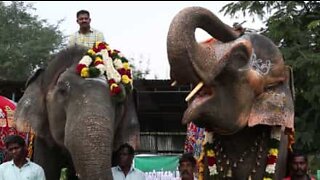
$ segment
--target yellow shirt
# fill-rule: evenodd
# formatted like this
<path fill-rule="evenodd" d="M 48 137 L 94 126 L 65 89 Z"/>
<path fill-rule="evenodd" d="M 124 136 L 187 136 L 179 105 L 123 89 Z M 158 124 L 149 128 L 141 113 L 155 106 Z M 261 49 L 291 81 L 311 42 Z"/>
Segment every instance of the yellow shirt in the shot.
<path fill-rule="evenodd" d="M 78 31 L 71 35 L 69 39 L 68 46 L 72 46 L 76 44 L 85 46 L 91 49 L 95 42 L 100 41 L 105 41 L 103 33 L 97 30 L 91 28 L 89 33 L 83 34 Z"/>

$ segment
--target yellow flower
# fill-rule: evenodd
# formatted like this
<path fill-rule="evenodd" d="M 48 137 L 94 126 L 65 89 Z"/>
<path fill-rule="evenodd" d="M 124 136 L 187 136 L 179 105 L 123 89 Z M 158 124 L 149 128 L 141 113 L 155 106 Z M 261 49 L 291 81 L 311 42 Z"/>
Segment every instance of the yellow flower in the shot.
<path fill-rule="evenodd" d="M 99 56 L 98 56 L 94 59 L 97 61 L 102 61 L 101 57 Z"/>
<path fill-rule="evenodd" d="M 95 61 L 94 62 L 94 63 L 101 62 L 102 62 L 103 65 L 103 61 L 100 57 L 96 57 Z"/>
<path fill-rule="evenodd" d="M 116 87 L 117 87 L 119 86 L 115 83 L 114 83 L 110 85 L 110 90 L 111 90 Z"/>
<path fill-rule="evenodd" d="M 272 148 L 269 150 L 269 154 L 276 156 L 278 155 L 278 149 L 274 148 Z"/>
<path fill-rule="evenodd" d="M 126 75 L 122 75 L 122 82 L 125 84 L 127 84 L 131 82 L 131 79 Z"/>
<path fill-rule="evenodd" d="M 272 180 L 272 178 L 264 177 L 263 180 Z"/>
<path fill-rule="evenodd" d="M 212 150 L 208 150 L 207 153 L 208 157 L 214 157 L 215 155 L 214 151 L 211 149 Z"/>
<path fill-rule="evenodd" d="M 85 67 L 81 70 L 81 77 L 82 77 L 86 78 L 89 77 L 89 68 Z"/>
<path fill-rule="evenodd" d="M 123 64 L 124 69 L 126 69 L 126 70 L 130 69 L 129 65 L 130 64 L 126 62 L 124 63 Z"/>
<path fill-rule="evenodd" d="M 91 49 L 90 49 L 86 52 L 91 55 L 95 55 L 95 52 Z"/>

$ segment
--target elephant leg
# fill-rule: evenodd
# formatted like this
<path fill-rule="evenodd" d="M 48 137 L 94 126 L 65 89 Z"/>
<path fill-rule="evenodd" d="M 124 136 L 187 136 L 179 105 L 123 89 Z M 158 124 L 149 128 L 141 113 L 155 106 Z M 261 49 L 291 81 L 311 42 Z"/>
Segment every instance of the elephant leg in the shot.
<path fill-rule="evenodd" d="M 60 178 L 61 170 L 62 168 L 67 167 L 68 169 L 68 176 L 70 180 L 76 179 L 74 167 L 73 167 L 70 155 L 66 155 L 66 151 L 64 151 L 58 146 L 50 146 L 46 143 L 44 139 L 35 137 L 35 141 L 34 144 L 34 148 L 33 161 L 38 164 L 44 169 L 46 177 L 47 180 L 56 180 Z"/>

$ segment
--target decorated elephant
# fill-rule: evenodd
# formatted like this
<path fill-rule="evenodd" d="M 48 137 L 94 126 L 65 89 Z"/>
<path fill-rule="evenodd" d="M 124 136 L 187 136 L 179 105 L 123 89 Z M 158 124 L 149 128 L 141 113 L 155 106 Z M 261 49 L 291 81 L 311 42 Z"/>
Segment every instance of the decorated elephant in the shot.
<path fill-rule="evenodd" d="M 179 12 L 172 21 L 167 35 L 167 50 L 170 67 L 170 78 L 178 84 L 193 84 L 195 88 L 186 99 L 188 106 L 181 121 L 185 124 L 192 122 L 198 126 L 206 129 L 206 139 L 203 152 L 198 160 L 200 168 L 199 179 L 232 179 L 243 180 L 252 179 L 256 180 L 269 179 L 281 180 L 285 175 L 287 155 L 292 143 L 292 134 L 294 130 L 294 113 L 292 75 L 290 67 L 286 66 L 282 55 L 278 48 L 271 40 L 264 36 L 256 33 L 249 33 L 242 31 L 237 31 L 222 22 L 212 13 L 205 8 L 197 7 L 189 7 Z M 208 32 L 213 38 L 199 44 L 195 38 L 195 28 L 200 28 Z"/>
<path fill-rule="evenodd" d="M 26 89 L 22 97 L 18 102 L 15 114 L 15 118 L 18 128 L 30 125 L 35 133 L 33 161 L 39 164 L 44 168 L 47 179 L 58 180 L 61 170 L 67 168 L 69 179 L 112 179 L 111 168 L 112 153 L 124 142 L 129 142 L 135 149 L 139 144 L 139 127 L 132 90 L 125 88 L 125 86 L 132 85 L 132 78 L 127 76 L 127 82 L 123 84 L 123 74 L 119 72 L 129 71 L 130 67 L 123 61 L 124 57 L 120 55 L 119 51 L 114 50 L 110 50 L 106 43 L 100 44 L 96 43 L 95 48 L 88 50 L 83 47 L 76 46 L 65 49 L 56 54 L 45 69 L 40 69 L 28 80 Z M 111 76 L 108 68 L 112 68 L 113 73 L 121 78 L 117 80 L 110 79 Z M 97 66 L 100 64 L 107 64 L 111 65 L 102 71 L 104 66 Z M 97 77 L 91 76 L 95 72 L 101 72 Z M 104 53 L 98 55 L 101 49 L 105 49 Z M 112 62 L 118 61 L 116 66 L 112 66 Z M 100 68 L 100 71 L 92 66 L 93 64 Z M 118 70 L 119 74 L 114 70 Z M 88 60 L 95 60 L 91 62 Z"/>

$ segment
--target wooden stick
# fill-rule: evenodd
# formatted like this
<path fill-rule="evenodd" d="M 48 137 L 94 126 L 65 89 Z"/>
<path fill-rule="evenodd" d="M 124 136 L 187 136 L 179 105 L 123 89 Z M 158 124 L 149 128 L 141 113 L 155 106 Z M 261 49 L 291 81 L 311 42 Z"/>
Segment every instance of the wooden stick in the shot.
<path fill-rule="evenodd" d="M 175 86 L 177 83 L 177 81 L 173 81 L 171 84 L 171 86 Z"/>
<path fill-rule="evenodd" d="M 204 82 L 199 82 L 195 88 L 191 91 L 185 99 L 186 103 L 187 102 L 201 89 L 204 84 L 202 83 Z"/>

